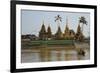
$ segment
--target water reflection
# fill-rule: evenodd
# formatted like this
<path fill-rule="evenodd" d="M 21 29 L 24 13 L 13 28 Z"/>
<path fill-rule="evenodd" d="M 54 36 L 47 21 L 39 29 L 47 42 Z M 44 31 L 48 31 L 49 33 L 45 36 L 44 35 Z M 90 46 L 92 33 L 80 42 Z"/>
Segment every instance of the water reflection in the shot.
<path fill-rule="evenodd" d="M 77 52 L 77 50 L 50 50 L 49 52 L 45 50 L 45 53 L 43 52 L 44 50 L 43 51 L 39 50 L 25 51 L 21 53 L 21 61 L 22 63 L 26 63 L 30 62 L 28 63 L 33 62 L 38 62 L 51 61 L 63 61 L 76 60 L 86 60 L 90 58 L 90 54 L 89 49 L 85 49 L 84 52 L 85 50 L 85 56 L 81 55 L 80 56 Z"/>

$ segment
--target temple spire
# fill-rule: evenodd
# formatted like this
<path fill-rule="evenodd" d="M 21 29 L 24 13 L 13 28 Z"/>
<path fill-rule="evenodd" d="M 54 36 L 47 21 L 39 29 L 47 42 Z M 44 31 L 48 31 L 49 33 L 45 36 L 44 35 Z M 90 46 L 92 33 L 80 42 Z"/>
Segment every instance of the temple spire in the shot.
<path fill-rule="evenodd" d="M 68 17 L 66 17 L 66 24 L 68 28 L 69 21 Z"/>
<path fill-rule="evenodd" d="M 49 23 L 47 30 L 47 37 L 50 38 L 51 38 L 52 34 L 50 26 L 50 25 Z"/>
<path fill-rule="evenodd" d="M 68 25 L 68 17 L 66 17 L 66 25 Z"/>
<path fill-rule="evenodd" d="M 65 33 L 68 33 L 69 29 L 68 24 L 68 17 L 66 17 L 66 22 Z"/>
<path fill-rule="evenodd" d="M 42 26 L 44 23 L 44 18 L 42 21 Z"/>
<path fill-rule="evenodd" d="M 44 19 L 42 22 L 41 30 L 40 28 L 39 34 L 40 40 L 45 40 L 46 38 L 46 30 L 44 22 Z"/>

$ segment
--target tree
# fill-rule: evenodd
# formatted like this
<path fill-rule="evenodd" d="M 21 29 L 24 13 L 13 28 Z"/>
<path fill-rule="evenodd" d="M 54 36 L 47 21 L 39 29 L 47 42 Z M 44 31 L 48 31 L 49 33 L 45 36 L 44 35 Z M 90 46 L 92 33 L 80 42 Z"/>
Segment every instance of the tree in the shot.
<path fill-rule="evenodd" d="M 57 21 L 58 27 L 60 26 L 60 22 L 62 22 L 62 17 L 61 19 L 60 15 L 58 15 L 54 18 L 56 18 L 55 21 L 56 23 Z"/>
<path fill-rule="evenodd" d="M 83 33 L 83 27 L 85 23 L 87 26 L 87 22 L 84 16 L 82 16 L 79 18 L 79 22 L 82 23 L 82 26 L 81 29 Z"/>
<path fill-rule="evenodd" d="M 55 23 L 56 21 L 58 25 L 58 29 L 55 35 L 56 39 L 61 39 L 62 37 L 62 33 L 60 27 L 60 22 L 62 22 L 62 17 L 61 19 L 60 15 L 57 15 L 55 18 Z"/>

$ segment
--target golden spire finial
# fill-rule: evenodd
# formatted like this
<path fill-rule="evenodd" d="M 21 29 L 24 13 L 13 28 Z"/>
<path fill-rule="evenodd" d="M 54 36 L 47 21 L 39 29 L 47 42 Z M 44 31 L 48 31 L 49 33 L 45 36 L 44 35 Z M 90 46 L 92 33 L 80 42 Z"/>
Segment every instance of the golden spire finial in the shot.
<path fill-rule="evenodd" d="M 44 17 L 42 20 L 42 24 L 44 24 Z"/>

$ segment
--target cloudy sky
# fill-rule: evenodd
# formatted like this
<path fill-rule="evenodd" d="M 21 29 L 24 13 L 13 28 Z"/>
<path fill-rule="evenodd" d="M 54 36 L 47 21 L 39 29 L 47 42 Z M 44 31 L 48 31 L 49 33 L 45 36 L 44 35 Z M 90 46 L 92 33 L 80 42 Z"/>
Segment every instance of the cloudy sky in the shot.
<path fill-rule="evenodd" d="M 53 34 L 55 34 L 57 30 L 58 24 L 57 26 L 57 22 L 55 22 L 55 16 L 60 15 L 61 19 L 62 17 L 62 22 L 60 22 L 60 26 L 63 33 L 64 32 L 66 24 L 67 23 L 68 23 L 69 29 L 73 29 L 76 33 L 77 29 L 77 27 L 79 23 L 79 17 L 84 16 L 86 19 L 88 23 L 88 25 L 84 25 L 84 27 L 83 32 L 86 37 L 88 37 L 90 34 L 90 15 L 89 13 L 77 12 L 79 13 L 73 12 L 65 12 L 51 11 L 42 11 L 28 10 L 21 10 L 21 30 L 22 34 L 34 34 L 38 36 L 40 30 L 43 23 L 43 21 L 46 27 L 46 30 L 48 26 L 50 26 Z"/>

